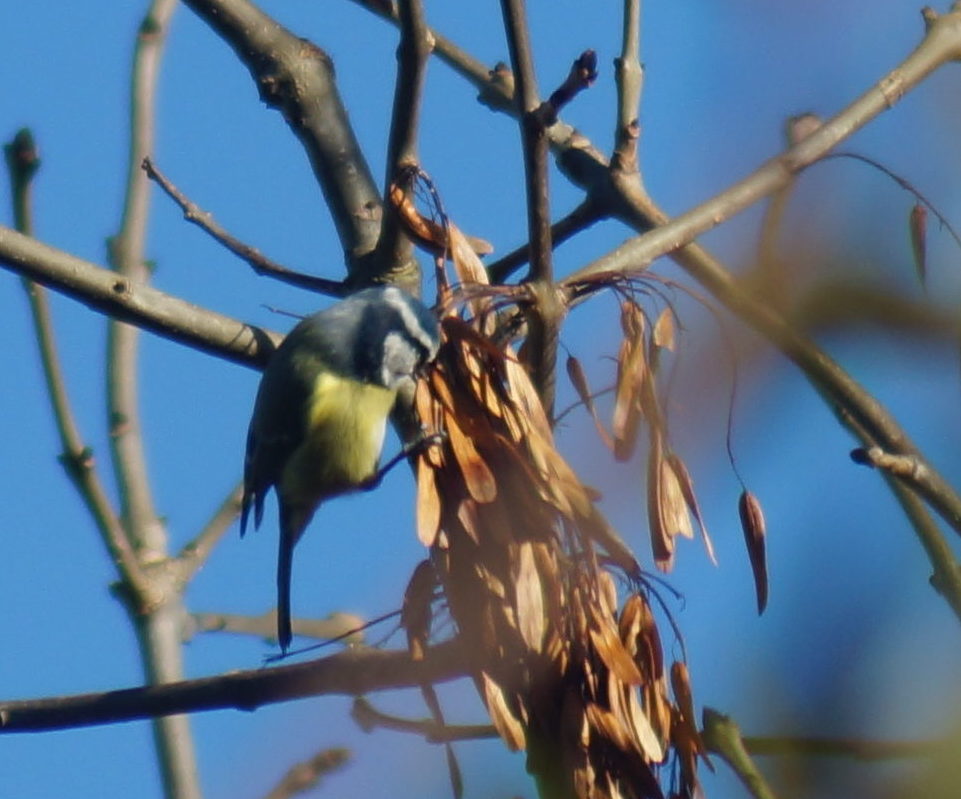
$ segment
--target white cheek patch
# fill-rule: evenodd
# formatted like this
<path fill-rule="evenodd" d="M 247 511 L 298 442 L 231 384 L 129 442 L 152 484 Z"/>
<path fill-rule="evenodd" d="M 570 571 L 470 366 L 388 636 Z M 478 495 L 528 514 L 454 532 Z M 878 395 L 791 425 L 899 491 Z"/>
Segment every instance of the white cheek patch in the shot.
<path fill-rule="evenodd" d="M 393 390 L 398 384 L 409 378 L 413 373 L 417 364 L 417 353 L 403 334 L 396 332 L 391 332 L 384 337 L 381 374 L 382 385 Z"/>
<path fill-rule="evenodd" d="M 430 353 L 431 359 L 435 355 L 438 347 L 437 340 L 425 331 L 409 303 L 400 290 L 392 286 L 385 289 L 383 297 L 385 303 L 391 306 L 400 316 L 409 336 L 421 344 L 426 352 Z"/>

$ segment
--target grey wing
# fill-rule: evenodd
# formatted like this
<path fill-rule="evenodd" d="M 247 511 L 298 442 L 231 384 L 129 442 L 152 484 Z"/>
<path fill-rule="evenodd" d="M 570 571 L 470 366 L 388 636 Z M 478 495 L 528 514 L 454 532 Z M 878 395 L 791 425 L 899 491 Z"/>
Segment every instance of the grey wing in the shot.
<path fill-rule="evenodd" d="M 302 378 L 300 371 L 292 368 L 286 351 L 282 348 L 276 354 L 263 375 L 248 432 L 244 468 L 244 487 L 241 510 L 241 536 L 245 533 L 250 510 L 253 505 L 255 529 L 261 524 L 266 494 L 278 483 L 288 460 L 305 436 L 305 416 L 311 388 L 309 382 Z"/>

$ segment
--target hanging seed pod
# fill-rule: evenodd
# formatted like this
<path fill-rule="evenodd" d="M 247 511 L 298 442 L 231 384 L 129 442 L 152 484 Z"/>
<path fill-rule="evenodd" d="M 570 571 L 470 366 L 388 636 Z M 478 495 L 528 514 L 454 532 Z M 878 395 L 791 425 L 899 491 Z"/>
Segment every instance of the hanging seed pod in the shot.
<path fill-rule="evenodd" d="M 768 580 L 765 549 L 765 522 L 761 506 L 755 495 L 745 489 L 741 494 L 739 501 L 739 514 L 754 578 L 759 616 L 763 612 L 766 606 L 768 597 Z"/>

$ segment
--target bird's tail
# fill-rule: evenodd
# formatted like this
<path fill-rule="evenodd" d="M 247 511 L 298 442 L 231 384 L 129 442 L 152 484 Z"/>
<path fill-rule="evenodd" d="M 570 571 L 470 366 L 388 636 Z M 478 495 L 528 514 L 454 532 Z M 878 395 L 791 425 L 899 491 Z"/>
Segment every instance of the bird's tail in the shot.
<path fill-rule="evenodd" d="M 280 516 L 280 530 L 277 575 L 277 629 L 278 641 L 283 653 L 288 651 L 292 638 L 291 609 L 290 597 L 291 591 L 293 552 L 297 542 L 313 515 L 313 511 L 307 511 L 280 500 L 279 504 Z"/>

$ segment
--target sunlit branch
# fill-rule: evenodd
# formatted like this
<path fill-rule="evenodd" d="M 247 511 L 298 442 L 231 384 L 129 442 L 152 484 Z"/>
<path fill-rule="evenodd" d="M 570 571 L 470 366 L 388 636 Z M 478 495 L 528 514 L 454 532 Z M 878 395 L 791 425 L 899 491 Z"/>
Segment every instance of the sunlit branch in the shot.
<path fill-rule="evenodd" d="M 281 338 L 278 334 L 252 326 L 193 304 L 148 286 L 130 281 L 113 272 L 0 225 L 0 266 L 62 293 L 106 315 L 126 321 L 184 345 L 251 368 L 262 369 Z"/>
<path fill-rule="evenodd" d="M 155 507 L 145 453 L 139 401 L 139 328 L 113 318 L 108 325 L 106 373 L 107 416 L 115 477 L 121 501 L 123 527 L 142 564 L 155 562 L 167 554 L 168 532 Z M 141 162 L 153 149 L 155 126 L 155 99 L 162 53 L 171 16 L 177 6 L 176 0 L 152 0 L 138 31 L 131 72 L 129 144 L 125 192 L 120 229 L 109 243 L 109 261 L 120 277 L 132 284 L 148 283 L 150 276 L 146 255 L 146 236 L 151 185 L 141 169 Z M 136 632 L 146 680 L 153 684 L 172 682 L 183 678 L 183 658 L 180 628 L 182 617 L 182 584 L 168 572 L 144 569 L 150 578 L 145 588 L 124 580 L 119 591 Z M 173 716 L 152 721 L 153 737 L 165 796 L 169 799 L 201 799 L 194 745 L 187 716 Z"/>
<path fill-rule="evenodd" d="M 639 134 L 639 110 L 644 74 L 639 55 L 640 50 L 641 0 L 623 0 L 622 47 L 620 55 L 615 61 L 615 77 L 618 95 L 617 120 L 615 130 L 615 148 L 612 160 L 620 170 L 638 170 L 636 145 Z"/>

